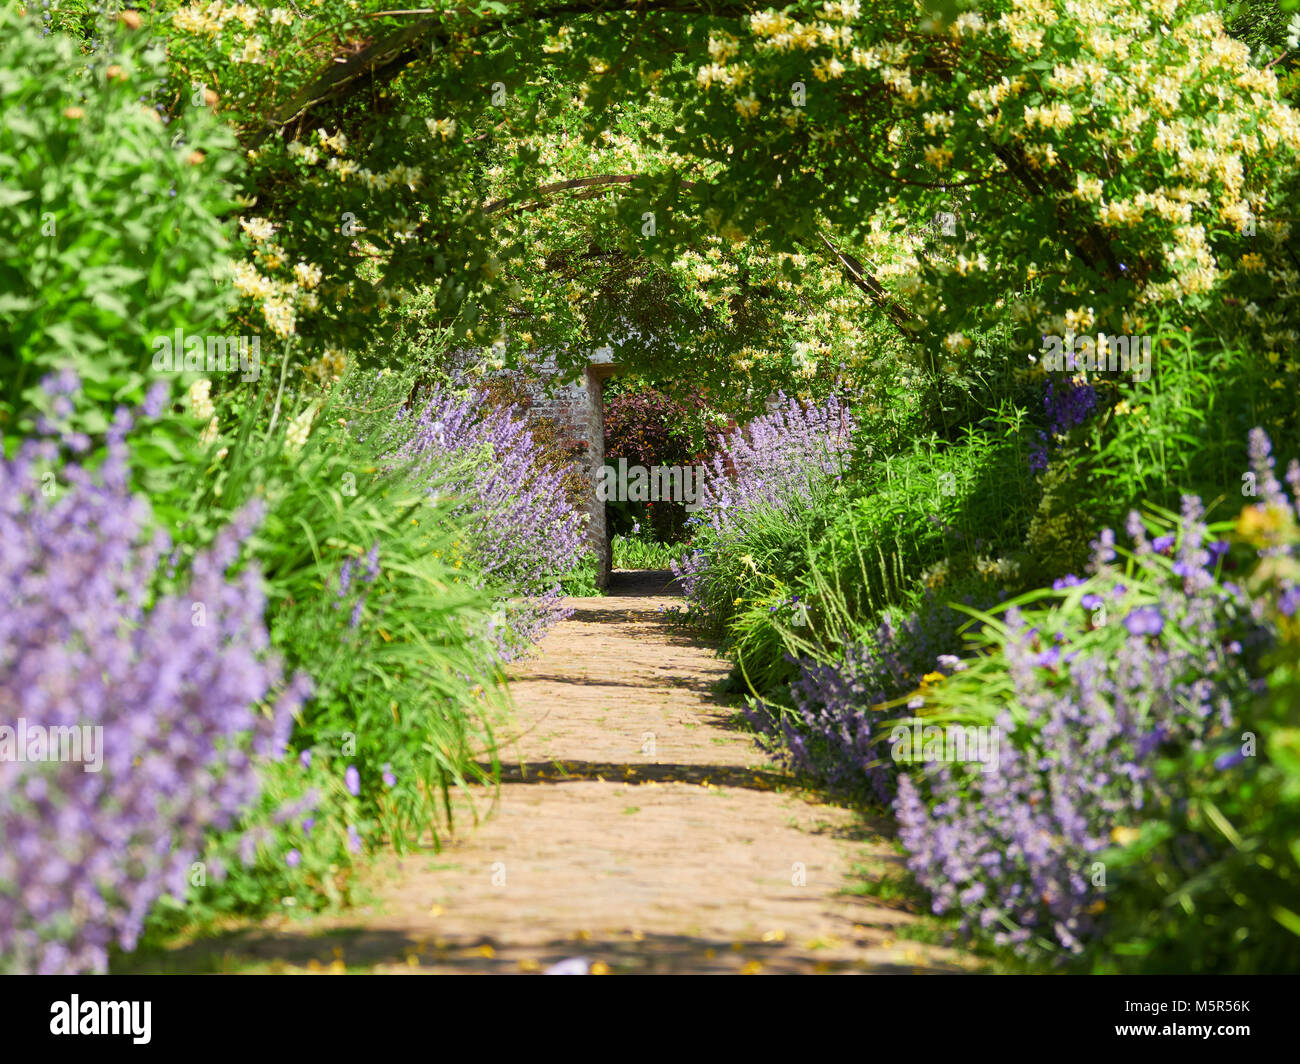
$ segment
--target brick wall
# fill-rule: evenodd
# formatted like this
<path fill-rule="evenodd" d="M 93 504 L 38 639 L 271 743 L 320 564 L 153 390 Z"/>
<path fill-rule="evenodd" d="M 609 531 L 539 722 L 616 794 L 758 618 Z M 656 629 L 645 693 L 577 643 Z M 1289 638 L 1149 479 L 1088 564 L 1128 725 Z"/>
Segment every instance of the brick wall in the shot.
<path fill-rule="evenodd" d="M 583 453 L 579 462 L 591 488 L 586 494 L 587 529 L 588 541 L 597 561 L 599 586 L 607 587 L 612 561 L 612 552 L 607 529 L 604 503 L 597 499 L 598 474 L 605 461 L 604 445 L 603 382 L 622 368 L 614 362 L 612 348 L 601 348 L 592 352 L 582 376 L 572 383 L 556 387 L 551 395 L 547 394 L 547 384 L 554 380 L 557 371 L 553 357 L 539 364 L 540 373 L 517 379 L 525 382 L 533 401 L 530 413 L 534 417 L 547 417 L 559 423 L 566 431 L 583 444 Z M 781 405 L 774 394 L 766 401 L 769 414 Z"/>
<path fill-rule="evenodd" d="M 553 380 L 556 372 L 553 358 L 541 364 L 541 380 L 529 387 L 533 400 L 531 416 L 551 418 L 583 444 L 583 453 L 579 462 L 590 485 L 586 500 L 588 542 L 597 559 L 599 587 L 607 586 L 612 557 L 605 517 L 604 503 L 597 499 L 597 480 L 604 458 L 603 382 L 620 368 L 613 362 L 611 349 L 605 348 L 593 352 L 583 375 L 574 382 L 556 387 L 552 395 L 547 394 L 547 383 Z"/>

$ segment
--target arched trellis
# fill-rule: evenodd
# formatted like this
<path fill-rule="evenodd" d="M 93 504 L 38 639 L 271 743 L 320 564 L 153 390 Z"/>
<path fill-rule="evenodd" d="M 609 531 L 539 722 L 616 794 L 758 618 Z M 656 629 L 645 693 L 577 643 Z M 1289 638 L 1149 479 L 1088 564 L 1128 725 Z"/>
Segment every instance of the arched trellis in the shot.
<path fill-rule="evenodd" d="M 449 44 L 453 37 L 474 38 L 498 32 L 516 24 L 615 11 L 635 13 L 666 12 L 686 14 L 745 16 L 750 12 L 747 6 L 735 3 L 703 3 L 690 0 L 634 0 L 607 2 L 521 3 L 502 13 L 478 12 L 465 6 L 447 11 L 420 9 L 380 12 L 370 17 L 411 18 L 410 24 L 391 32 L 342 61 L 336 61 L 296 94 L 268 120 L 267 125 L 254 139 L 254 147 L 319 104 L 342 99 L 372 83 L 391 80 L 407 66 Z"/>
<path fill-rule="evenodd" d="M 1083 102 L 1039 71 L 1073 54 L 1057 41 L 1021 40 L 970 12 L 960 17 L 886 1 L 880 11 L 896 15 L 859 38 L 872 60 L 835 58 L 833 74 L 816 74 L 827 87 L 822 118 L 845 119 L 840 125 L 807 126 L 815 136 L 794 132 L 758 165 L 748 158 L 735 192 L 767 187 L 738 210 L 724 177 L 704 187 L 697 201 L 750 233 L 768 225 L 783 253 L 796 248 L 826 255 L 908 341 L 919 341 L 930 363 L 971 346 L 967 332 L 997 319 L 1007 293 L 1017 321 L 1037 319 L 1016 341 L 1029 343 L 1041 322 L 1064 320 L 1053 308 L 1086 314 L 1107 326 L 1176 290 L 1189 244 L 1171 216 L 1158 227 L 1132 218 L 1133 204 L 1164 194 L 1161 167 L 1121 169 L 1139 132 L 1148 138 L 1155 113 L 1103 92 Z M 361 17 L 386 20 L 382 37 L 336 59 L 274 111 L 253 134 L 254 145 L 296 121 L 311 123 L 319 107 L 387 82 L 423 58 L 486 47 L 491 36 L 578 23 L 595 14 L 663 28 L 701 18 L 747 22 L 753 8 L 723 0 L 530 0 L 510 5 L 493 1 L 480 8 L 394 10 Z M 908 307 L 879 281 L 887 272 L 866 259 L 865 218 L 880 209 L 893 228 L 906 228 L 905 210 L 933 208 L 931 193 L 961 188 L 980 193 L 969 212 L 982 221 L 980 238 L 960 237 L 975 254 L 955 270 L 924 259 L 911 278 L 916 301 Z M 1161 62 L 1198 61 L 1215 74 L 1217 94 L 1269 127 L 1263 141 L 1297 138 L 1256 82 L 1238 75 L 1238 55 L 1211 38 L 1223 32 L 1200 19 L 1156 35 L 1139 9 L 1115 24 L 1148 38 Z M 1266 200 L 1271 172 L 1241 180 L 1215 177 L 1197 191 L 1195 224 L 1211 226 L 1214 196 L 1231 198 L 1224 210 L 1250 213 Z M 586 199 L 634 180 L 636 175 L 605 174 L 522 194 L 533 208 L 563 195 Z M 1042 108 L 996 107 L 1007 94 L 1008 72 L 1063 110 L 1051 123 L 1029 116 Z M 895 159 L 893 132 L 909 121 L 926 149 L 924 162 Z M 1095 116 L 1098 124 L 1128 131 L 1105 151 L 1078 135 Z M 1111 181 L 1134 202 L 1098 209 L 1093 188 Z M 824 179 L 813 141 L 833 144 L 833 179 Z M 610 57 L 614 70 L 633 54 L 621 37 Z M 941 122 L 919 133 L 920 102 L 935 109 L 924 114 Z M 1226 237 L 1214 254 L 1227 264 L 1236 249 Z M 1221 266 L 1217 258 L 1192 278 L 1196 286 Z M 727 165 L 715 146 L 726 138 L 699 157 Z M 475 203 L 470 211 L 481 224 L 489 204 Z M 791 225 L 772 224 L 791 203 Z M 943 133 L 955 123 L 962 133 L 948 144 Z M 828 15 L 842 21 L 847 49 L 849 13 Z M 529 209 L 522 204 L 491 204 L 496 210 Z M 1079 46 L 1103 56 L 1089 38 Z M 1261 156 L 1255 135 L 1247 155 Z M 753 32 L 772 44 L 770 28 Z M 1206 133 L 1190 110 L 1187 121 Z"/>
<path fill-rule="evenodd" d="M 412 18 L 410 24 L 390 33 L 345 59 L 340 57 L 287 101 L 251 140 L 253 148 L 324 103 L 338 103 L 376 83 L 392 80 L 409 66 L 433 54 L 456 38 L 479 37 L 507 29 L 510 25 L 613 11 L 742 17 L 751 14 L 748 6 L 732 3 L 702 3 L 689 0 L 618 0 L 614 2 L 548 3 L 521 4 L 509 12 L 483 14 L 464 7 L 445 13 L 418 9 L 378 13 L 372 17 Z M 815 244 L 803 244 L 814 257 L 826 253 L 840 267 L 846 280 L 866 295 L 907 340 L 918 340 L 925 330 L 923 322 L 889 293 L 870 268 L 854 255 L 838 247 L 825 233 L 819 233 Z M 603 174 L 557 182 L 538 188 L 529 202 L 498 200 L 481 206 L 483 215 L 543 208 L 562 195 L 569 199 L 593 198 L 621 185 L 630 185 L 640 174 Z M 683 179 L 681 187 L 688 191 L 697 183 Z"/>
<path fill-rule="evenodd" d="M 584 136 L 601 132 L 599 109 L 618 103 L 620 87 L 653 91 L 668 63 L 647 72 L 633 62 L 641 18 L 668 52 L 686 52 L 685 77 L 670 76 L 665 94 L 676 132 L 659 139 L 678 159 L 658 169 L 624 161 L 614 166 L 647 171 L 606 173 L 548 182 L 554 171 L 535 171 L 538 152 L 520 147 L 519 181 L 488 193 L 478 181 L 457 183 L 441 211 L 426 212 L 425 240 L 385 246 L 397 287 L 417 282 L 426 265 L 443 283 L 436 293 L 438 311 L 455 316 L 470 291 L 469 322 L 496 324 L 512 311 L 494 254 L 534 227 L 496 226 L 492 218 L 600 196 L 619 200 L 611 229 L 629 261 L 640 261 L 631 207 L 637 195 L 671 212 L 646 261 L 673 255 L 704 234 L 751 234 L 780 257 L 799 252 L 835 263 L 844 277 L 906 341 L 899 352 L 925 372 L 941 412 L 946 390 L 1005 376 L 1003 354 L 1027 353 L 1038 332 L 1060 331 L 1083 319 L 1113 332 L 1133 315 L 1144 321 L 1178 283 L 1178 257 L 1191 254 L 1175 219 L 1133 222 L 1131 210 L 1164 191 L 1160 167 L 1116 174 L 1128 142 L 1086 153 L 1046 120 L 1012 118 L 1020 106 L 993 110 L 1007 70 L 1065 108 L 1077 130 L 1094 114 L 1149 131 L 1148 111 L 1106 109 L 1106 97 L 1085 106 L 1033 69 L 1065 54 L 1057 44 L 992 47 L 913 16 L 906 0 L 885 0 L 881 9 L 897 6 L 898 19 L 844 30 L 844 47 L 858 39 L 876 61 L 845 60 L 817 92 L 821 110 L 803 122 L 782 117 L 785 77 L 802 75 L 782 58 L 790 48 L 771 41 L 743 45 L 744 71 L 763 98 L 763 115 L 740 109 L 749 126 L 736 127 L 729 97 L 710 81 L 709 57 L 747 22 L 752 10 L 735 4 L 662 0 L 529 0 L 485 10 L 375 12 L 372 17 L 407 23 L 333 62 L 258 126 L 253 116 L 242 128 L 258 142 L 294 123 L 300 133 L 337 116 L 367 122 L 365 107 L 336 112 L 335 104 L 373 88 L 376 119 L 392 115 L 381 99 L 420 91 L 419 77 L 441 86 L 473 136 L 448 163 L 471 172 L 477 144 L 501 129 L 526 140 L 535 130 L 504 121 L 482 129 L 488 98 L 477 95 L 500 61 L 516 38 L 541 48 L 559 27 L 576 31 L 563 50 L 574 52 L 562 89 L 580 82 L 597 104 L 597 117 L 583 126 Z M 906 242 L 916 213 L 925 217 L 958 188 L 951 207 L 972 220 L 952 247 L 887 248 L 874 264 L 877 231 Z M 1235 197 L 1224 209 L 1258 208 L 1268 182 L 1247 170 L 1244 190 L 1223 177 L 1189 192 Z M 1249 83 L 1225 80 L 1232 72 L 1223 60 L 1219 89 L 1267 118 L 1269 100 L 1246 101 Z M 1191 279 L 1200 286 L 1239 248 L 1212 231 L 1215 257 Z M 1127 204 L 1097 206 L 1094 186 L 1132 195 Z M 1203 228 L 1214 209 L 1187 201 L 1179 207 Z M 599 13 L 626 33 L 585 32 Z M 454 120 L 433 116 L 441 140 L 455 140 Z M 534 114 L 554 115 L 554 104 L 521 96 Z M 585 323 L 572 314 L 562 322 L 568 344 Z M 394 95 L 382 86 L 406 69 L 413 75 Z M 1278 117 L 1269 130 L 1292 143 L 1291 127 Z M 540 69 L 548 60 L 520 52 L 524 70 Z M 882 283 L 892 269 L 903 274 L 893 293 Z M 611 256 L 604 245 L 568 261 Z M 751 128 L 760 150 L 743 151 Z M 1180 38 L 1159 48 L 1176 58 Z M 880 75 L 878 50 L 893 55 Z M 391 116 L 400 131 L 411 116 Z"/>

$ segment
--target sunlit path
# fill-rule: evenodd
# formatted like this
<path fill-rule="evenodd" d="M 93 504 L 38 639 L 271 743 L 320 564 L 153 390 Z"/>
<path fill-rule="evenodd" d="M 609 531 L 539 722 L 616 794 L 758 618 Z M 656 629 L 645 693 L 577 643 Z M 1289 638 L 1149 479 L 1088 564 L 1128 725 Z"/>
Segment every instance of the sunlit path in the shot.
<path fill-rule="evenodd" d="M 441 854 L 382 858 L 376 868 L 378 903 L 368 911 L 307 924 L 284 921 L 204 949 L 231 950 L 240 967 L 344 963 L 347 969 L 527 972 L 578 956 L 612 971 L 904 971 L 952 969 L 960 960 L 954 952 L 898 939 L 898 929 L 913 917 L 850 894 L 853 866 L 893 859 L 890 849 L 847 810 L 818 803 L 762 758 L 748 735 L 731 724 L 733 711 L 710 692 L 728 669 L 712 650 L 665 621 L 658 609 L 678 598 L 660 573 L 616 573 L 609 597 L 570 600 L 575 612 L 542 642 L 539 655 L 518 670 L 511 686 L 517 705 L 516 740 L 503 749 L 504 779 L 499 806 L 481 827 L 463 830 Z"/>

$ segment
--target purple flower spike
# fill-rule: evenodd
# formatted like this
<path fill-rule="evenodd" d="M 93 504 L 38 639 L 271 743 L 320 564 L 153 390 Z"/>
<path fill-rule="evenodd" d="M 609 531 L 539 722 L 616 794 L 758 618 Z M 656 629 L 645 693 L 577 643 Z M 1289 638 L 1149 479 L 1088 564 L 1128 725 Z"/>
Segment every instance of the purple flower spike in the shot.
<path fill-rule="evenodd" d="M 1221 754 L 1214 762 L 1216 770 L 1224 771 L 1240 765 L 1245 759 L 1245 754 L 1239 749 L 1235 749 Z"/>
<path fill-rule="evenodd" d="M 1125 617 L 1123 623 L 1131 635 L 1159 635 L 1164 626 L 1163 615 L 1158 607 L 1149 606 L 1135 608 Z"/>
<path fill-rule="evenodd" d="M 256 564 L 232 576 L 243 546 L 262 517 L 257 507 L 242 509 L 190 563 L 186 585 L 172 594 L 149 594 L 155 573 L 166 572 L 172 545 L 151 531 L 148 501 L 132 492 L 128 434 L 132 415 L 118 411 L 93 464 L 65 463 L 57 478 L 72 489 L 46 498 L 34 463 L 61 457 L 53 441 L 21 443 L 11 458 L 0 452 L 0 587 L 5 588 L 5 608 L 0 614 L 0 716 L 36 728 L 103 736 L 96 753 L 49 763 L 11 762 L 0 766 L 0 969 L 72 975 L 105 970 L 111 946 L 134 950 L 152 906 L 164 893 L 183 898 L 209 830 L 229 830 L 262 796 L 258 757 L 279 755 L 298 697 L 295 684 L 263 714 L 254 709 L 283 684 L 283 671 L 261 651 L 268 646 L 265 597 Z M 255 861 L 262 836 L 248 831 L 236 846 L 243 860 Z M 69 399 L 77 389 L 76 376 L 61 374 L 51 384 Z M 211 603 L 201 637 L 192 622 L 194 602 Z"/>

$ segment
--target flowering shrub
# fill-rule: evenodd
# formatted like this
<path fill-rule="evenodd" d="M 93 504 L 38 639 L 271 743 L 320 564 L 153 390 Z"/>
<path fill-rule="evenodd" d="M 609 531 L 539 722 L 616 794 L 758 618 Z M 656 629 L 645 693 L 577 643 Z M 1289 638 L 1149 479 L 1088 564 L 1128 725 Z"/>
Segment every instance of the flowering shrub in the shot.
<path fill-rule="evenodd" d="M 107 457 L 94 474 L 78 464 L 42 473 L 59 456 L 56 442 L 27 440 L 13 459 L 0 459 L 0 583 L 8 589 L 0 626 L 0 699 L 6 727 L 70 729 L 101 737 L 99 770 L 84 760 L 36 760 L 16 760 L 11 749 L 0 762 L 0 965 L 18 971 L 73 972 L 105 969 L 110 943 L 133 949 L 150 906 L 164 893 L 181 896 L 205 831 L 228 826 L 260 794 L 255 762 L 282 753 L 295 710 L 306 694 L 303 676 L 280 695 L 281 669 L 268 654 L 260 576 L 254 567 L 225 578 L 261 513 L 248 507 L 194 560 L 185 592 L 148 598 L 153 576 L 170 548 L 165 537 L 145 538 L 148 506 L 130 491 L 125 440 L 132 418 L 120 408 L 107 434 Z M 75 379 L 46 382 L 56 409 L 78 387 Z M 63 442 L 82 450 L 88 441 L 70 434 Z"/>
<path fill-rule="evenodd" d="M 588 445 L 574 435 L 571 429 L 555 419 L 537 412 L 534 405 L 534 396 L 519 378 L 504 375 L 487 379 L 478 390 L 489 404 L 495 407 L 514 408 L 511 413 L 512 418 L 527 417 L 536 460 L 544 466 L 552 467 L 561 472 L 564 497 L 572 508 L 580 511 L 586 503 L 591 481 L 580 463 Z"/>
<path fill-rule="evenodd" d="M 1255 696 L 1235 702 L 1236 725 L 1217 742 L 1184 749 L 1179 756 L 1158 759 L 1154 768 L 1161 783 L 1137 833 L 1129 832 L 1124 848 L 1110 854 L 1106 937 L 1092 949 L 1094 970 L 1292 973 L 1300 969 L 1300 780 L 1300 533 L 1296 505 L 1300 500 L 1300 468 L 1293 462 L 1287 474 L 1291 505 L 1274 476 L 1268 439 L 1258 429 L 1252 435 L 1252 459 L 1263 500 L 1242 510 L 1234 531 L 1244 546 L 1254 550 L 1259 561 L 1240 581 L 1251 597 L 1251 616 L 1276 638 L 1262 647 Z"/>
<path fill-rule="evenodd" d="M 889 747 L 880 731 L 885 704 L 916 688 L 935 661 L 956 662 L 950 653 L 961 645 L 957 630 L 968 618 L 927 592 L 919 606 L 896 625 L 887 612 L 871 641 L 849 641 L 839 660 L 795 659 L 799 674 L 789 687 L 794 712 L 783 712 L 774 704 L 757 701 L 743 713 L 775 755 L 797 772 L 805 773 L 842 795 L 888 802 L 894 796 L 898 766 L 889 757 Z"/>
<path fill-rule="evenodd" d="M 748 514 L 771 506 L 785 510 L 809 503 L 818 487 L 838 472 L 851 447 L 852 419 L 847 408 L 833 397 L 817 407 L 780 395 L 778 408 L 724 437 L 707 470 L 700 492 L 700 514 L 716 534 L 736 525 Z"/>
<path fill-rule="evenodd" d="M 227 830 L 210 834 L 188 880 L 190 888 L 182 902 L 164 896 L 151 912 L 144 944 L 164 938 L 178 927 L 204 925 L 221 916 L 236 914 L 255 916 L 286 909 L 313 910 L 346 905 L 355 897 L 355 871 L 363 850 L 363 837 L 373 833 L 350 782 L 351 776 L 338 762 L 303 751 L 297 758 L 284 758 L 261 766 L 261 797 Z"/>
<path fill-rule="evenodd" d="M 478 396 L 460 400 L 438 386 L 418 413 L 401 412 L 397 429 L 408 434 L 390 459 L 424 481 L 437 480 L 435 492 L 456 496 L 453 513 L 469 519 L 467 553 L 473 557 L 477 571 L 506 597 L 497 635 L 499 649 L 507 659 L 517 655 L 562 616 L 560 575 L 577 566 L 585 548 L 582 519 L 563 496 L 563 470 L 539 462 L 533 450 L 531 433 L 524 419 L 516 417 L 513 408 L 488 409 Z"/>
<path fill-rule="evenodd" d="M 640 382 L 632 382 L 606 398 L 604 406 L 605 459 L 608 464 L 624 458 L 629 466 L 639 465 L 648 469 L 657 466 L 683 467 L 695 465 L 706 458 L 708 436 L 715 434 L 713 422 L 726 420 L 718 416 L 712 416 L 703 395 L 695 394 L 679 400 Z M 683 503 L 676 501 L 646 502 L 611 502 L 607 506 L 615 531 L 628 531 L 632 525 L 645 525 L 653 538 L 663 543 L 677 543 L 684 537 L 689 515 Z"/>
<path fill-rule="evenodd" d="M 490 779 L 492 767 L 478 762 L 494 750 L 492 717 L 500 708 L 498 647 L 488 631 L 495 606 L 470 555 L 470 514 L 452 512 L 453 498 L 433 470 L 419 483 L 403 469 L 383 469 L 392 450 L 392 395 L 372 379 L 371 388 L 335 387 L 322 395 L 314 429 L 298 448 L 277 432 L 264 443 L 266 406 L 258 400 L 224 415 L 231 426 L 228 453 L 197 474 L 185 500 L 191 549 L 205 542 L 201 535 L 217 515 L 236 511 L 252 500 L 266 500 L 266 515 L 248 550 L 264 572 L 268 598 L 267 621 L 272 644 L 290 667 L 310 673 L 315 683 L 312 697 L 298 717 L 292 740 L 295 751 L 311 751 L 317 767 L 332 763 L 339 780 L 349 766 L 360 802 L 343 826 L 367 846 L 386 841 L 399 848 L 437 838 L 451 815 L 444 799 L 450 788 Z M 306 865 L 313 864 L 312 849 L 299 847 Z M 383 379 L 403 394 L 410 383 Z"/>
<path fill-rule="evenodd" d="M 1046 469 L 1048 462 L 1048 448 L 1057 437 L 1087 420 L 1096 408 L 1097 399 L 1095 387 L 1087 384 L 1078 384 L 1070 380 L 1048 380 L 1044 395 L 1044 408 L 1048 423 L 1047 431 L 1039 433 L 1039 441 L 1030 451 L 1030 468 L 1038 472 Z"/>

